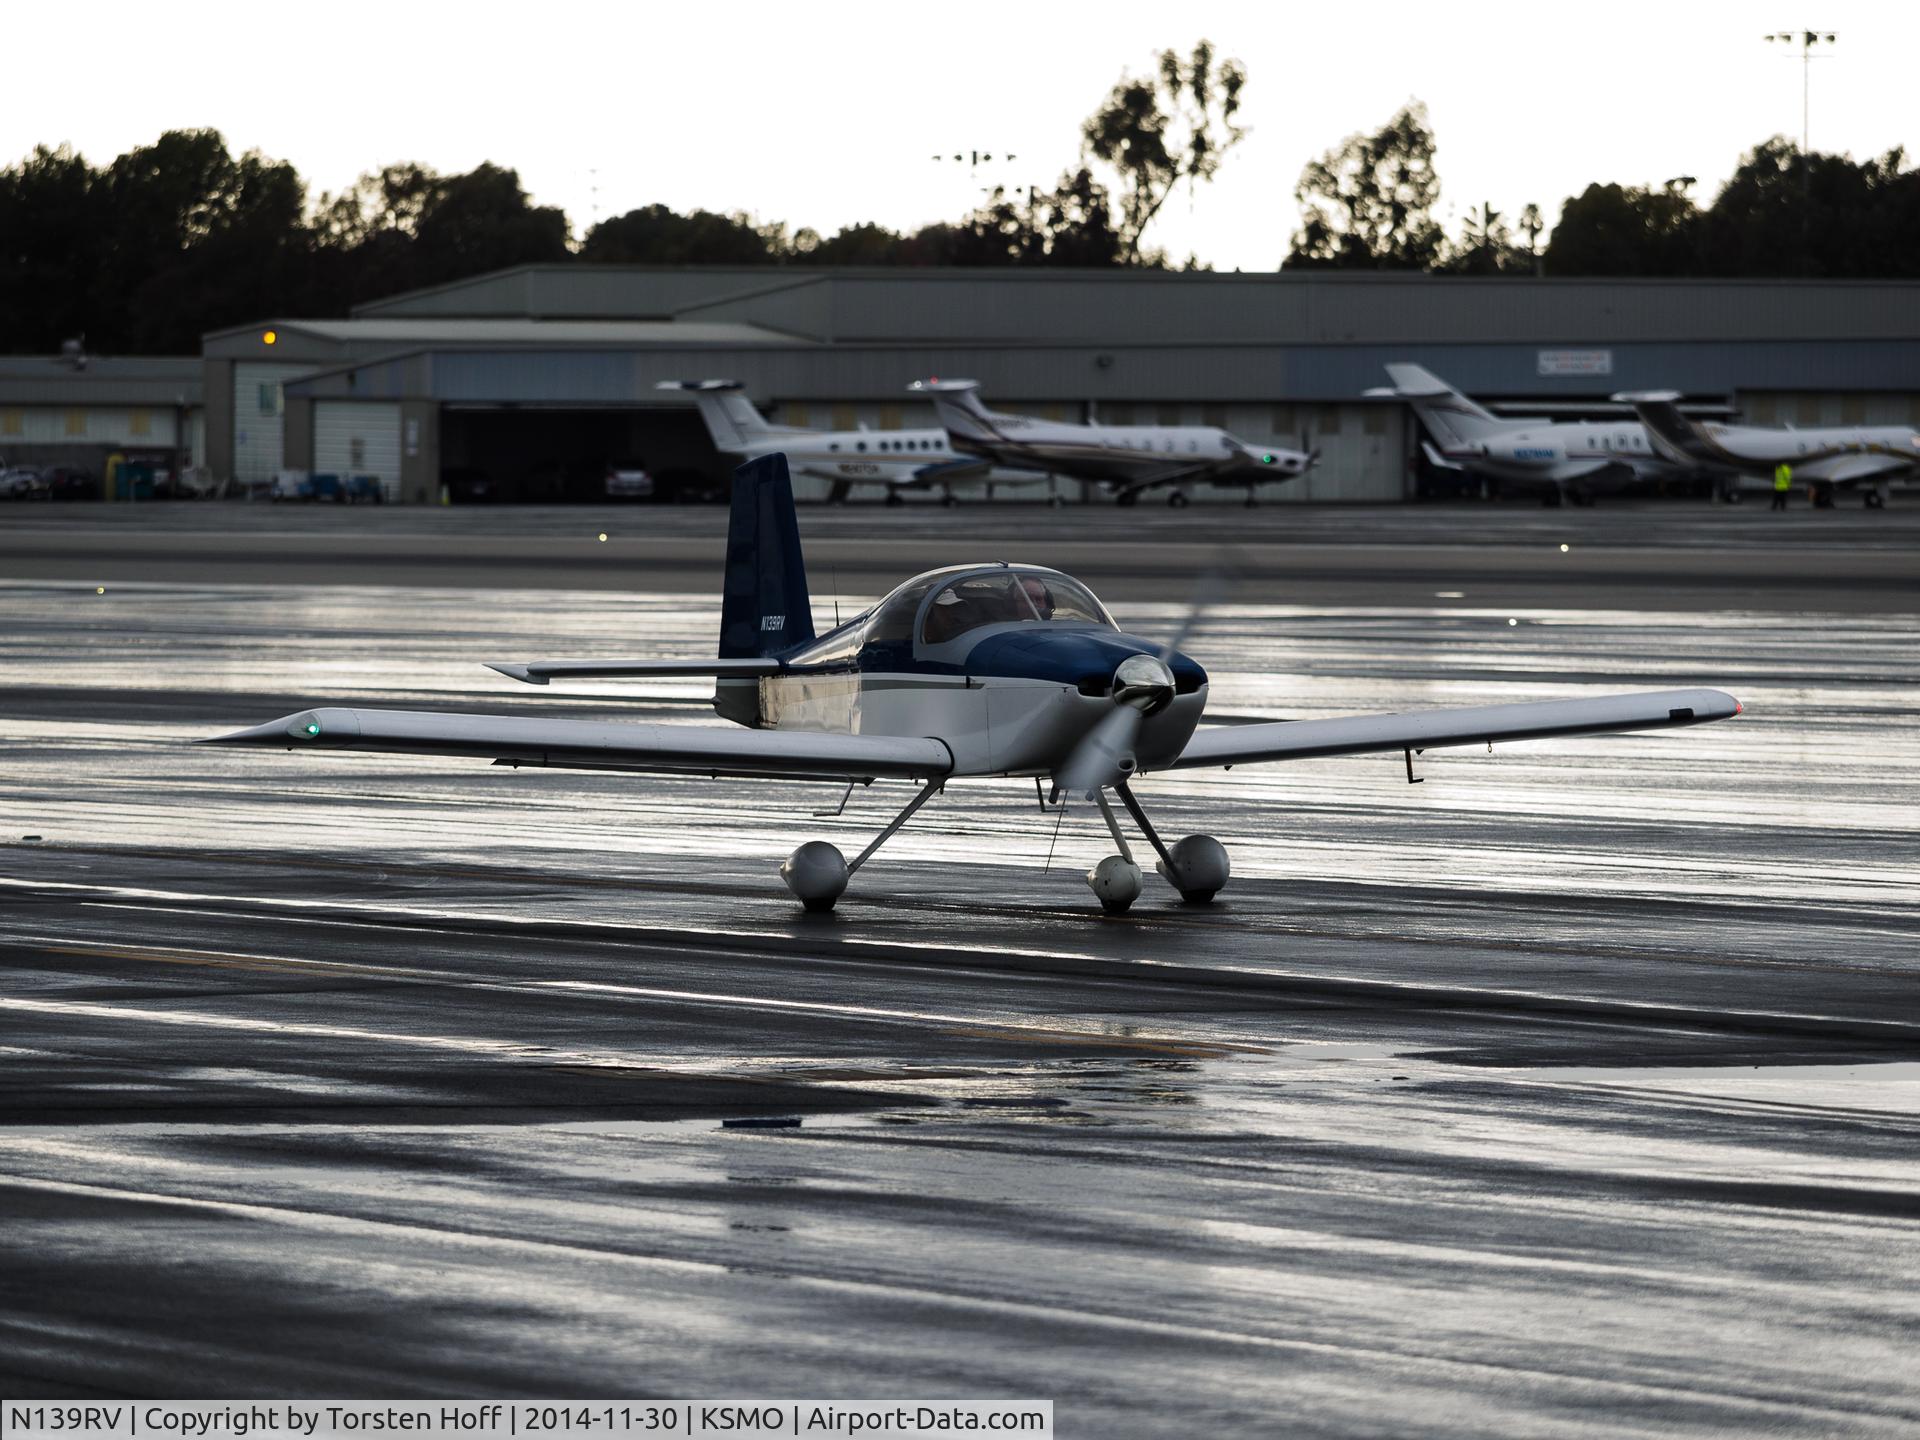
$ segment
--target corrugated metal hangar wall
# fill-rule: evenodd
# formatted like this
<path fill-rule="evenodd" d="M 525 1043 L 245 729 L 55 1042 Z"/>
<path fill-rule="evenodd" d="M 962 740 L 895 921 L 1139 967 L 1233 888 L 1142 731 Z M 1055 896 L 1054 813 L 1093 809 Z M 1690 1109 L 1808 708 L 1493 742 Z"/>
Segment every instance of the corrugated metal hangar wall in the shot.
<path fill-rule="evenodd" d="M 715 483 L 727 469 L 683 399 L 656 391 L 658 380 L 737 379 L 772 419 L 821 429 L 931 425 L 932 413 L 905 394 L 907 382 L 931 374 L 977 378 L 996 408 L 1107 423 L 1218 424 L 1251 443 L 1319 446 L 1323 459 L 1307 479 L 1268 491 L 1273 500 L 1385 500 L 1410 494 L 1418 451 L 1413 423 L 1397 402 L 1366 397 L 1390 361 L 1415 360 L 1484 401 L 1600 415 L 1617 389 L 1670 388 L 1768 424 L 1920 419 L 1920 285 L 1900 282 L 1549 280 L 1329 274 L 1200 275 L 1098 271 L 883 271 L 527 266 L 369 304 L 343 322 L 278 317 L 206 337 L 209 462 L 217 473 L 257 480 L 283 467 L 375 473 L 394 499 L 431 500 L 446 472 L 494 465 L 527 497 L 585 496 L 607 464 L 640 461 L 653 471 Z"/>

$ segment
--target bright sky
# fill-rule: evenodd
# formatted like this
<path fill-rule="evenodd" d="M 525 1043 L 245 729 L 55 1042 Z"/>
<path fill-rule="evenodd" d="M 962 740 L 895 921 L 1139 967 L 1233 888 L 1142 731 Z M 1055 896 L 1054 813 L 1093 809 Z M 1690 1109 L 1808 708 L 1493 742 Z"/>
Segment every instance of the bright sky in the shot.
<path fill-rule="evenodd" d="M 1862 157 L 1920 143 L 1912 100 L 1920 5 L 1817 0 L 1767 7 L 1710 0 L 1578 6 L 1373 1 L 1312 8 L 1266 3 L 953 4 L 586 4 L 332 0 L 321 6 L 201 0 L 56 6 L 42 1 L 11 12 L 0 164 L 65 140 L 97 164 L 170 128 L 214 126 L 233 146 L 293 161 L 316 195 L 394 160 L 458 172 L 486 160 L 516 168 L 538 202 L 564 207 L 576 229 L 645 203 L 750 213 L 827 233 L 865 219 L 902 229 L 961 214 L 993 183 L 1050 185 L 1076 159 L 1079 126 L 1124 71 L 1145 72 L 1157 50 L 1207 38 L 1250 70 L 1243 119 L 1253 130 L 1209 188 L 1171 200 L 1150 239 L 1181 259 L 1191 250 L 1220 269 L 1272 269 L 1299 217 L 1291 192 L 1304 163 L 1356 130 L 1377 128 L 1410 96 L 1426 101 L 1436 133 L 1446 226 L 1484 201 L 1513 217 L 1531 199 L 1551 217 L 1589 180 L 1652 183 L 1697 175 L 1704 202 L 1747 148 L 1774 133 L 1800 134 L 1802 73 L 1798 55 L 1761 35 L 1810 23 L 1838 32 L 1832 56 L 1812 64 L 1812 144 Z M 929 156 L 976 148 L 997 157 L 977 174 Z"/>

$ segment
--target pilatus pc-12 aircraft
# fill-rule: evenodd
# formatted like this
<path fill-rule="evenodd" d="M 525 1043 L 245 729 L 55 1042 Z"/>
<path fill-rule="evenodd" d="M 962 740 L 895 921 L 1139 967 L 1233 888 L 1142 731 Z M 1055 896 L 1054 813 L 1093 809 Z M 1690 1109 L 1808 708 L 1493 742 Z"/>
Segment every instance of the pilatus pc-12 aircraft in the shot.
<path fill-rule="evenodd" d="M 492 666 L 533 685 L 572 678 L 714 676 L 716 712 L 741 729 L 338 707 L 314 708 L 204 743 L 306 749 L 470 756 L 500 765 L 852 783 L 904 778 L 921 788 L 853 861 L 823 840 L 800 845 L 780 868 L 784 882 L 809 911 L 830 910 L 856 871 L 921 807 L 954 780 L 1019 778 L 1052 783 L 1051 804 L 1084 794 L 1098 806 L 1118 849 L 1087 876 L 1108 912 L 1125 911 L 1140 894 L 1142 878 L 1108 797 L 1116 795 L 1158 857 L 1158 872 L 1187 902 L 1209 902 L 1230 877 L 1226 849 L 1206 834 L 1163 844 L 1132 784 L 1157 770 L 1241 765 L 1355 753 L 1405 751 L 1410 779 L 1413 754 L 1426 749 L 1554 736 L 1662 728 L 1729 718 L 1742 708 L 1729 694 L 1705 688 L 1622 694 L 1586 699 L 1202 728 L 1209 681 L 1201 665 L 1176 647 L 1123 633 L 1088 588 L 1053 568 L 1004 562 L 957 565 L 908 579 L 866 612 L 816 636 L 786 461 L 774 454 L 739 468 L 734 487 L 716 659 L 560 659 Z"/>
<path fill-rule="evenodd" d="M 1217 426 L 1110 425 L 1069 423 L 989 410 L 981 401 L 976 380 L 935 378 L 911 383 L 909 391 L 929 397 L 955 451 L 1005 466 L 1024 467 L 1102 483 L 1120 505 L 1134 505 L 1146 491 L 1167 486 L 1169 506 L 1188 505 L 1187 486 L 1197 483 L 1246 488 L 1246 505 L 1255 505 L 1258 487 L 1297 478 L 1318 462 L 1318 451 L 1251 446 Z"/>
<path fill-rule="evenodd" d="M 1616 393 L 1614 400 L 1632 404 L 1658 448 L 1680 463 L 1727 470 L 1737 477 L 1760 477 L 1759 489 L 1768 489 L 1776 466 L 1787 463 L 1794 477 L 1806 480 L 1818 502 L 1830 505 L 1836 486 L 1859 486 L 1867 508 L 1883 508 L 1889 498 L 1891 480 L 1920 466 L 1920 431 L 1910 426 L 1847 426 L 1800 429 L 1729 425 L 1692 419 L 1678 409 L 1679 392 L 1668 391 Z"/>

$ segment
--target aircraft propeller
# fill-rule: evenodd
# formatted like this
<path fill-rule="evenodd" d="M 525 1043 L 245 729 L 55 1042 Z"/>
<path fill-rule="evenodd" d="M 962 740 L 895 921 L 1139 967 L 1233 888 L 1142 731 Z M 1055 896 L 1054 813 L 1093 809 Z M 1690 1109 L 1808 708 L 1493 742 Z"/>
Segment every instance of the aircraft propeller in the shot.
<path fill-rule="evenodd" d="M 1177 686 L 1169 662 L 1198 626 L 1222 578 L 1216 571 L 1204 577 L 1179 625 L 1154 656 L 1142 654 L 1127 657 L 1115 669 L 1109 693 L 1115 708 L 1086 733 L 1056 772 L 1056 781 L 1065 792 L 1090 798 L 1131 774 L 1134 749 L 1145 720 L 1173 705 Z"/>

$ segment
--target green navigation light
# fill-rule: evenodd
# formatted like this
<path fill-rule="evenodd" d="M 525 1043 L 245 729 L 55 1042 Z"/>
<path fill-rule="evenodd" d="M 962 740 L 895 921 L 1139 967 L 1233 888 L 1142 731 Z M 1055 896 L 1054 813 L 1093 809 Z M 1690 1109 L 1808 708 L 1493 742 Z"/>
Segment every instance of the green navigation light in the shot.
<path fill-rule="evenodd" d="M 1276 463 L 1276 457 L 1271 453 L 1266 453 L 1261 456 L 1261 462 L 1266 465 L 1272 465 Z"/>
<path fill-rule="evenodd" d="M 321 732 L 321 728 L 317 721 L 313 722 L 309 722 L 304 728 L 306 733 L 310 736 L 317 737 Z"/>

